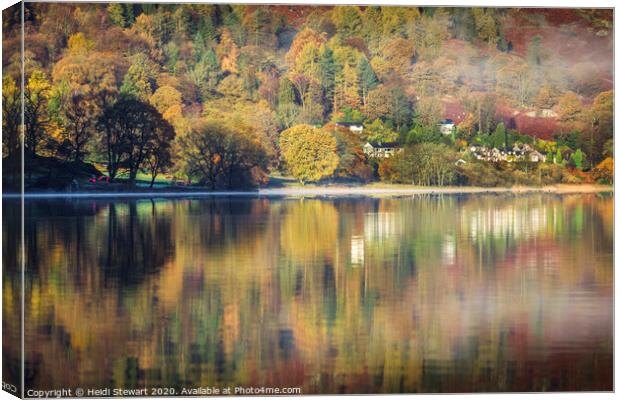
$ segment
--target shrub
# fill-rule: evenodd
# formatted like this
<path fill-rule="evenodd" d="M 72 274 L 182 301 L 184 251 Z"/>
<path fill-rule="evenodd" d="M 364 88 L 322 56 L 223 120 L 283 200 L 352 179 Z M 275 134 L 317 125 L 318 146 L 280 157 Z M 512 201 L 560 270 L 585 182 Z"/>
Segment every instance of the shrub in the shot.
<path fill-rule="evenodd" d="M 501 186 L 506 184 L 505 177 L 502 176 L 501 172 L 497 170 L 493 164 L 482 162 L 468 162 L 468 163 L 461 165 L 458 170 L 459 179 L 459 183 L 475 186 L 491 187 L 496 186 Z"/>
<path fill-rule="evenodd" d="M 592 176 L 597 182 L 605 184 L 609 184 L 613 183 L 614 166 L 613 158 L 607 157 L 595 167 L 592 171 Z"/>
<path fill-rule="evenodd" d="M 539 165 L 538 170 L 540 178 L 541 184 L 554 184 L 562 182 L 564 170 L 561 166 L 554 164 L 550 164 L 544 163 Z"/>

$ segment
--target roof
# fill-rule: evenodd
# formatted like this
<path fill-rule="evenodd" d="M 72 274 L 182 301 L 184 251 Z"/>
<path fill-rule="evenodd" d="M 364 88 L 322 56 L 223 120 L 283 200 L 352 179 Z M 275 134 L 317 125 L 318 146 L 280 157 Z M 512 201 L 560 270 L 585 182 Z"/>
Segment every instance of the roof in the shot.
<path fill-rule="evenodd" d="M 360 123 L 346 122 L 336 122 L 336 125 L 339 126 L 343 126 L 347 127 L 354 126 L 364 126 Z"/>
<path fill-rule="evenodd" d="M 454 124 L 454 121 L 451 119 L 445 119 L 441 121 L 440 120 L 440 124 L 445 125 L 450 124 Z"/>
<path fill-rule="evenodd" d="M 369 145 L 373 147 L 374 148 L 399 148 L 401 147 L 399 143 L 397 142 L 368 142 L 367 145 Z"/>

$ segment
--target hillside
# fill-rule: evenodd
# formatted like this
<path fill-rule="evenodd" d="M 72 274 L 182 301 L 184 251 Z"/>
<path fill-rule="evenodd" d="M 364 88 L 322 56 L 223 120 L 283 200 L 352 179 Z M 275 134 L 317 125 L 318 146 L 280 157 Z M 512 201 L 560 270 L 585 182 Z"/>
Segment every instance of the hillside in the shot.
<path fill-rule="evenodd" d="M 365 179 L 378 174 L 378 167 L 358 152 L 365 140 L 396 141 L 402 146 L 440 142 L 458 151 L 468 144 L 488 144 L 497 129 L 509 131 L 503 144 L 507 149 L 510 141 L 527 141 L 543 154 L 562 153 L 561 158 L 568 163 L 577 149 L 584 153 L 590 169 L 610 155 L 613 72 L 613 14 L 611 9 L 521 9 L 294 6 L 122 4 L 73 4 L 27 3 L 25 16 L 26 82 L 32 113 L 28 113 L 26 148 L 33 155 L 106 163 L 112 178 L 117 171 L 167 173 L 215 186 L 244 182 L 260 182 L 265 173 L 290 167 L 282 156 L 281 132 L 298 125 L 324 126 L 331 122 L 353 122 L 365 125 L 362 136 L 349 139 L 346 132 L 335 133 L 339 160 L 330 174 Z M 143 143 L 135 157 L 124 149 L 113 157 L 113 108 L 119 99 L 135 99 L 136 116 L 160 119 L 166 147 Z M 241 166 L 236 163 L 217 177 L 205 177 L 205 170 L 214 167 L 188 156 L 205 152 L 192 137 L 198 125 L 213 132 L 215 124 L 220 138 L 233 134 L 236 145 L 254 151 L 255 158 Z M 16 93 L 19 81 L 18 28 L 19 14 L 14 7 L 4 11 L 3 93 Z M 456 122 L 456 131 L 449 141 L 438 133 L 438 124 L 445 118 Z M 9 156 L 16 143 L 5 134 L 4 154 Z M 5 132 L 17 132 L 7 125 Z"/>

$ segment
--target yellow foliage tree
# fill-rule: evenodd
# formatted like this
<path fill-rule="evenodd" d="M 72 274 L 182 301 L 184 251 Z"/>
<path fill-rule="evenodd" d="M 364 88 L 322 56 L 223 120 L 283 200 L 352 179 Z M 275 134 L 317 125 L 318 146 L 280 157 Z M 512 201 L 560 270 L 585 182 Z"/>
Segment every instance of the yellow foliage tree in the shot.
<path fill-rule="evenodd" d="M 328 131 L 315 128 L 309 125 L 296 125 L 282 132 L 279 142 L 282 155 L 292 175 L 303 184 L 306 182 L 317 181 L 332 174 L 338 166 L 339 158 L 336 152 L 337 148 L 337 143 L 335 137 Z"/>
<path fill-rule="evenodd" d="M 150 97 L 149 101 L 159 112 L 163 114 L 167 111 L 172 107 L 176 105 L 181 105 L 182 101 L 182 94 L 178 90 L 171 86 L 162 86 L 157 89 L 154 94 Z"/>
<path fill-rule="evenodd" d="M 68 42 L 68 52 L 71 54 L 86 54 L 91 51 L 94 47 L 94 42 L 91 40 L 86 38 L 82 32 L 78 32 L 69 37 Z"/>

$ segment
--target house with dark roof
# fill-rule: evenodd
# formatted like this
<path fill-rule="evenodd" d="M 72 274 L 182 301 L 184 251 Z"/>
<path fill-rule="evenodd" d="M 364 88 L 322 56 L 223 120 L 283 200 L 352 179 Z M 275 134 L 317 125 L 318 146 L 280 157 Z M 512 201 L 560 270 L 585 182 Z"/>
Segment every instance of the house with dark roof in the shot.
<path fill-rule="evenodd" d="M 341 127 L 348 128 L 351 132 L 360 133 L 362 132 L 364 128 L 362 124 L 361 123 L 341 122 L 337 122 L 334 124 L 338 127 Z"/>
<path fill-rule="evenodd" d="M 367 142 L 363 147 L 363 152 L 370 158 L 388 158 L 399 152 L 403 150 L 401 146 L 396 142 Z"/>
<path fill-rule="evenodd" d="M 451 119 L 445 119 L 441 121 L 440 121 L 438 125 L 439 125 L 439 129 L 442 134 L 447 135 L 451 134 L 454 131 L 455 125 L 454 121 Z"/>

